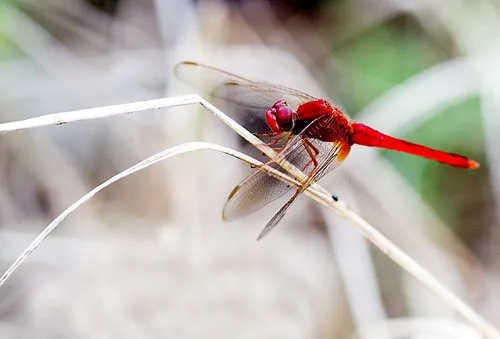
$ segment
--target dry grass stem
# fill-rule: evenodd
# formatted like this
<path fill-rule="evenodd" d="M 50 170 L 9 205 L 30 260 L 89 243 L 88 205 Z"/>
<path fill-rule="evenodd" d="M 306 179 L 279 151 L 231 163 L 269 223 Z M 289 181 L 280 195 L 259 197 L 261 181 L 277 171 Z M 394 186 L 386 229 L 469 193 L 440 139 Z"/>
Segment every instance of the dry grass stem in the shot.
<path fill-rule="evenodd" d="M 344 202 L 336 202 L 331 198 L 331 194 L 320 186 L 315 183 L 304 192 L 309 196 L 324 206 L 335 211 L 342 217 L 348 220 L 371 242 L 401 267 L 459 313 L 488 338 L 500 338 L 500 332 L 455 295 L 426 270 L 367 222 L 350 210 Z M 102 107 L 48 115 L 0 125 L 0 133 L 51 125 L 63 124 L 75 121 L 103 118 L 123 114 L 193 104 L 200 104 L 240 135 L 268 156 L 272 158 L 277 154 L 266 146 L 255 136 L 201 97 L 197 95 L 183 96 Z M 165 159 L 189 152 L 206 149 L 210 149 L 225 153 L 257 166 L 263 165 L 254 159 L 232 149 L 213 144 L 198 142 L 193 142 L 176 146 L 154 155 L 118 174 L 92 190 L 68 208 L 49 224 L 33 241 L 0 278 L 0 287 L 19 266 L 64 219 L 82 204 L 87 201 L 104 188 L 125 177 Z M 291 174 L 293 178 L 286 175 L 269 167 L 264 167 L 268 173 L 296 187 L 305 178 L 305 174 L 300 171 L 288 162 L 280 161 L 280 165 Z"/>

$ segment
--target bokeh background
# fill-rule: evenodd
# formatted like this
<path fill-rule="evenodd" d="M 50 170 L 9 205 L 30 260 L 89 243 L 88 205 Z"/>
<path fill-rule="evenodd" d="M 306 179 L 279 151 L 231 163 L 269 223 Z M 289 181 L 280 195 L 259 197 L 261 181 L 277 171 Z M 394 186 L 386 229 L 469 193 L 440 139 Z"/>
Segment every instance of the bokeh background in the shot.
<path fill-rule="evenodd" d="M 500 327 L 499 255 L 500 237 L 498 199 L 500 195 L 500 2 L 485 0 L 310 0 L 232 0 L 1 0 L 0 5 L 0 122 L 4 122 L 58 112 L 196 92 L 175 79 L 171 69 L 181 59 L 203 62 L 252 78 L 283 84 L 331 99 L 352 117 L 385 132 L 480 160 L 480 170 L 464 171 L 406 155 L 356 147 L 344 165 L 320 181 L 489 320 Z M 257 214 L 230 224 L 221 221 L 221 208 L 230 189 L 250 172 L 248 166 L 212 151 L 174 158 L 113 185 L 67 219 L 0 291 L 0 337 L 5 338 L 318 338 L 394 338 L 417 333 L 424 337 L 440 338 L 454 330 L 460 338 L 476 338 L 474 331 L 451 322 L 462 319 L 354 231 L 351 225 L 302 196 L 275 232 L 258 244 L 254 238 L 283 200 Z M 83 194 L 116 173 L 150 155 L 184 141 L 206 140 L 253 152 L 225 126 L 197 106 L 188 106 L 12 133 L 0 137 L 0 267 L 4 270 L 30 241 L 51 220 Z"/>

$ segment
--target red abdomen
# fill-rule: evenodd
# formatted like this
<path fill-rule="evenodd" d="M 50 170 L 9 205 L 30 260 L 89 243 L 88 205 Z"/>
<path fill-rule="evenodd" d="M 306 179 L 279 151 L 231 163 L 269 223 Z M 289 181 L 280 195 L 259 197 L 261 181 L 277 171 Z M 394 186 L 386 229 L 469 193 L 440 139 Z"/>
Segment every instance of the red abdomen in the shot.
<path fill-rule="evenodd" d="M 415 155 L 452 166 L 469 169 L 474 169 L 479 168 L 479 163 L 471 159 L 457 154 L 440 151 L 426 146 L 413 143 L 408 141 L 395 138 L 382 133 L 372 128 L 360 123 L 352 123 L 353 132 L 351 138 L 352 143 L 366 146 L 377 147 Z"/>

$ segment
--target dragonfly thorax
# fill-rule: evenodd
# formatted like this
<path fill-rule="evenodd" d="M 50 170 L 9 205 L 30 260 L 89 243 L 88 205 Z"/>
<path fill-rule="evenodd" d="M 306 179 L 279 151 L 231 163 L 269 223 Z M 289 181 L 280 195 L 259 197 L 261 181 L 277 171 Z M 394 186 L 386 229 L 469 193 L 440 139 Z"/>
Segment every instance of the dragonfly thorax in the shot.
<path fill-rule="evenodd" d="M 293 126 L 294 122 L 294 117 L 295 115 L 293 111 L 287 104 L 284 100 L 282 100 L 275 103 L 271 108 L 267 110 L 266 115 L 266 121 L 268 125 L 273 132 L 283 132 L 291 130 Z"/>

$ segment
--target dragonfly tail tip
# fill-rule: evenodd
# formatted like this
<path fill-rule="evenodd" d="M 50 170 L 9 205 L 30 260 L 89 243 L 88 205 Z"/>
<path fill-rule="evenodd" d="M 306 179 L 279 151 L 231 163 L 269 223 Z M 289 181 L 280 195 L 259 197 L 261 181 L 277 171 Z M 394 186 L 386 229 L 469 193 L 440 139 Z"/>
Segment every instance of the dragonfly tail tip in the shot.
<path fill-rule="evenodd" d="M 469 159 L 468 162 L 468 169 L 478 169 L 480 166 L 480 164 L 476 161 Z"/>

